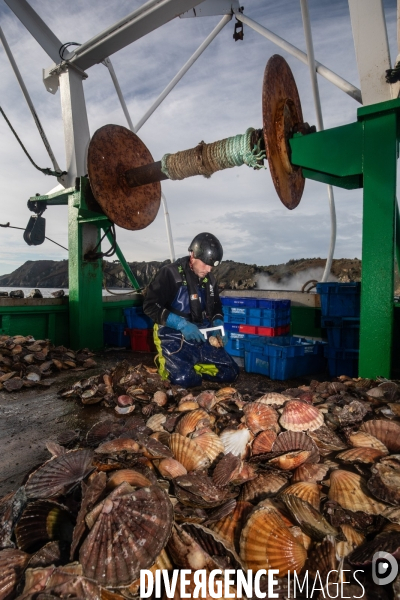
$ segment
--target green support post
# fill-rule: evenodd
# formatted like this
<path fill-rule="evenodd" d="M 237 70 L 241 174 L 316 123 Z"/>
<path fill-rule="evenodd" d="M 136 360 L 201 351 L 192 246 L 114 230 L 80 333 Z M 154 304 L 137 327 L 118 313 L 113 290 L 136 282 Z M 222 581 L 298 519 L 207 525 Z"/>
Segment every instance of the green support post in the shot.
<path fill-rule="evenodd" d="M 395 110 L 382 112 L 370 111 L 366 107 L 358 111 L 359 119 L 363 121 L 364 127 L 363 152 L 363 213 L 362 278 L 360 338 L 359 376 L 373 378 L 380 376 L 390 378 L 393 330 L 394 300 L 395 215 L 396 197 L 397 138 L 397 114 Z"/>
<path fill-rule="evenodd" d="M 397 200 L 395 205 L 396 209 L 396 225 L 395 223 L 396 241 L 396 259 L 398 272 L 400 273 L 400 211 L 398 202 Z"/>
<path fill-rule="evenodd" d="M 100 234 L 98 224 L 85 222 L 82 212 L 86 215 L 88 211 L 85 200 L 85 179 L 81 178 L 81 190 L 69 196 L 68 207 L 69 267 L 69 306 L 70 328 L 70 344 L 73 349 L 88 347 L 94 350 L 103 349 L 103 316 L 102 293 L 102 259 L 87 261 L 84 257 L 89 250 L 94 250 L 100 241 Z"/>

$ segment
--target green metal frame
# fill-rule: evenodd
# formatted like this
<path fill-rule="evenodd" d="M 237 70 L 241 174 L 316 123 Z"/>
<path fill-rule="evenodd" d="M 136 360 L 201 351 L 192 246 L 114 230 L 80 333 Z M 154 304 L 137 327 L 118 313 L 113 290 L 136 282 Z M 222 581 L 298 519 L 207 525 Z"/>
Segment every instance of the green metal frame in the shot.
<path fill-rule="evenodd" d="M 69 274 L 69 306 L 70 344 L 73 349 L 88 347 L 95 350 L 103 348 L 103 303 L 102 299 L 103 265 L 102 259 L 88 260 L 84 258 L 87 252 L 96 248 L 100 253 L 101 228 L 112 243 L 112 237 L 110 232 L 111 222 L 102 212 L 97 212 L 90 208 L 93 202 L 93 198 L 88 179 L 82 176 L 76 188 L 69 188 L 47 196 L 35 196 L 30 199 L 36 202 L 46 202 L 48 206 L 68 205 Z M 137 291 L 140 287 L 118 245 L 116 245 L 116 254 L 121 263 L 130 282 Z"/>
<path fill-rule="evenodd" d="M 359 376 L 374 378 L 378 376 L 391 377 L 394 303 L 394 269 L 395 251 L 400 257 L 399 238 L 396 245 L 396 170 L 398 154 L 400 99 L 359 108 L 357 115 L 358 122 L 305 136 L 297 133 L 290 141 L 292 163 L 301 167 L 305 177 L 347 189 L 363 188 L 362 294 L 361 304 Z"/>

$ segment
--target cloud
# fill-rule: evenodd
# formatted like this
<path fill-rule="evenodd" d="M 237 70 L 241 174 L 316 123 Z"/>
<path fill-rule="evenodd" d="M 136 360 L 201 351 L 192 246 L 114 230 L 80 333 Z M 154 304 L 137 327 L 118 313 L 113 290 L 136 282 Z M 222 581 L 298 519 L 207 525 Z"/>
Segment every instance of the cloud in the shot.
<path fill-rule="evenodd" d="M 327 256 L 329 243 L 330 225 L 326 186 L 308 180 L 301 204 L 295 211 L 287 211 L 278 199 L 268 170 L 261 172 L 242 167 L 213 175 L 210 180 L 198 177 L 179 182 L 163 182 L 170 215 L 176 256 L 185 255 L 190 240 L 201 230 L 210 230 L 222 239 L 225 258 L 251 263 L 266 264 L 302 257 Z M 166 153 L 192 147 L 202 140 L 209 142 L 244 132 L 248 127 L 262 127 L 261 88 L 265 65 L 271 54 L 280 53 L 289 61 L 298 86 L 305 120 L 312 124 L 316 121 L 307 66 L 287 54 L 246 26 L 243 42 L 234 42 L 232 21 L 222 31 L 140 131 L 140 136 L 157 161 Z M 221 16 L 174 20 L 110 57 L 135 124 L 172 78 L 219 21 Z M 64 136 L 60 106 L 60 94 L 49 95 L 42 82 L 42 69 L 52 62 L 5 4 L 0 9 L 3 29 L 60 166 L 64 168 Z M 37 193 L 47 193 L 54 185 L 54 180 L 41 174 L 31 166 L 4 121 L 0 121 L 0 132 L 3 142 L 0 148 L 1 210 L 0 222 L 25 227 L 31 214 L 26 207 L 27 199 Z M 111 11 L 109 0 L 74 0 L 67 11 L 62 0 L 52 0 L 50 12 L 48 0 L 29 0 L 32 6 L 62 42 L 84 42 L 142 4 L 142 0 L 114 0 Z M 359 86 L 347 0 L 309 0 L 316 59 Z M 36 163 L 43 167 L 51 164 L 4 52 L 0 47 L 0 92 L 2 106 Z M 100 64 L 89 69 L 84 88 L 91 135 L 107 122 L 127 126 L 107 69 Z M 253 0 L 244 4 L 245 14 L 306 51 L 299 3 L 293 0 L 282 0 L 278 3 Z M 335 258 L 361 256 L 362 191 L 335 190 L 338 230 Z M 162 260 L 169 257 L 163 210 L 147 229 L 136 232 L 117 229 L 118 242 L 128 260 Z M 47 241 L 40 247 L 27 247 L 22 240 L 22 232 L 0 228 L 0 273 L 10 272 L 28 259 L 64 259 L 67 252 Z M 318 77 L 325 127 L 333 127 L 355 121 L 358 104 L 323 78 Z M 67 207 L 49 207 L 45 214 L 48 237 L 68 247 Z M 384 0 L 392 57 L 396 57 L 396 0 Z"/>

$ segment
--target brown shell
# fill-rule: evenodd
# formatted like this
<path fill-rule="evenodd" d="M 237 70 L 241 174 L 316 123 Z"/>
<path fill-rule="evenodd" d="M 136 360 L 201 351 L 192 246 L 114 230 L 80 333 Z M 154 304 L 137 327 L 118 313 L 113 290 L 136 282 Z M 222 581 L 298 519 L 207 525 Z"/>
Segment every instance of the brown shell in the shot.
<path fill-rule="evenodd" d="M 134 490 L 127 484 L 120 484 L 102 503 L 102 508 L 94 525 L 81 547 L 79 557 L 85 576 L 89 577 L 106 587 L 127 585 L 139 576 L 140 570 L 151 566 L 164 547 L 170 534 L 173 516 L 172 506 L 167 494 L 158 486 Z"/>
<path fill-rule="evenodd" d="M 167 417 L 161 413 L 157 413 L 152 416 L 147 420 L 146 425 L 149 428 L 154 432 L 160 431 L 164 431 L 163 425 L 166 421 Z"/>
<path fill-rule="evenodd" d="M 357 547 L 364 543 L 365 537 L 360 533 L 354 529 L 351 525 L 347 524 L 342 524 L 341 529 L 346 538 L 346 541 L 341 541 L 337 542 L 336 546 L 336 550 L 338 558 L 341 559 L 346 557 Z"/>
<path fill-rule="evenodd" d="M 207 431 L 197 436 L 197 432 L 192 435 L 193 440 L 203 451 L 208 457 L 212 463 L 218 456 L 222 455 L 224 451 L 224 447 L 223 443 L 218 435 L 211 431 Z"/>
<path fill-rule="evenodd" d="M 275 495 L 287 485 L 288 477 L 283 473 L 272 471 L 264 473 L 260 473 L 254 480 L 246 482 L 241 489 L 240 500 L 245 501 L 260 501 Z"/>
<path fill-rule="evenodd" d="M 270 464 L 277 468 L 284 470 L 293 470 L 308 460 L 312 452 L 305 450 L 298 450 L 296 451 L 290 452 L 271 459 L 269 460 L 269 464 Z"/>
<path fill-rule="evenodd" d="M 291 431 L 313 431 L 324 425 L 324 417 L 320 410 L 309 404 L 300 400 L 290 400 L 283 408 L 282 414 L 279 422 L 284 429 L 288 429 Z"/>
<path fill-rule="evenodd" d="M 224 487 L 237 476 L 240 471 L 242 461 L 239 457 L 232 454 L 233 453 L 228 453 L 218 462 L 213 472 L 212 478 L 214 483 L 218 487 Z"/>
<path fill-rule="evenodd" d="M 302 432 L 286 431 L 278 436 L 272 447 L 272 452 L 277 453 L 284 453 L 296 450 L 305 450 L 311 452 L 306 462 L 313 463 L 317 463 L 319 460 L 319 453 L 315 443 L 313 441 L 308 435 Z"/>
<path fill-rule="evenodd" d="M 294 495 L 307 502 L 313 506 L 317 510 L 319 510 L 320 504 L 320 486 L 315 483 L 307 482 L 297 482 L 299 483 L 294 483 L 285 489 L 284 494 L 289 495 Z"/>
<path fill-rule="evenodd" d="M 262 569 L 278 569 L 280 578 L 286 576 L 288 571 L 301 571 L 306 561 L 307 553 L 303 545 L 297 541 L 275 511 L 264 506 L 252 512 L 242 532 L 240 542 L 240 554 L 248 569 L 255 571 Z"/>
<path fill-rule="evenodd" d="M 166 458 L 159 462 L 157 467 L 159 471 L 162 476 L 168 479 L 173 479 L 178 476 L 187 474 L 187 470 L 181 463 L 176 460 L 172 458 Z"/>
<path fill-rule="evenodd" d="M 372 420 L 363 423 L 360 428 L 361 430 L 366 432 L 377 438 L 379 440 L 387 447 L 390 452 L 400 452 L 400 424 L 394 421 L 378 420 Z"/>
<path fill-rule="evenodd" d="M 207 410 L 209 410 L 214 406 L 217 401 L 215 397 L 215 392 L 212 390 L 203 390 L 196 398 L 197 405 Z"/>
<path fill-rule="evenodd" d="M 107 478 L 105 472 L 95 472 L 92 477 L 88 485 L 81 481 L 82 493 L 82 500 L 79 511 L 77 516 L 76 523 L 73 533 L 70 551 L 70 560 L 74 559 L 75 552 L 86 529 L 86 525 L 85 518 L 88 512 L 92 510 L 95 505 L 106 488 Z"/>
<path fill-rule="evenodd" d="M 214 531 L 232 547 L 239 553 L 240 548 L 240 535 L 244 524 L 248 516 L 253 509 L 253 505 L 249 502 L 243 501 L 237 501 L 234 511 L 222 519 L 210 525 L 210 528 Z"/>
<path fill-rule="evenodd" d="M 244 459 L 248 451 L 248 446 L 252 438 L 252 435 L 249 429 L 245 428 L 234 430 L 225 430 L 221 433 L 220 438 L 224 446 L 224 453 L 226 454 L 231 453 Z"/>
<path fill-rule="evenodd" d="M 370 492 L 378 499 L 393 505 L 400 505 L 400 455 L 391 455 L 380 460 L 380 462 L 371 467 L 372 477 L 368 480 L 367 485 Z"/>
<path fill-rule="evenodd" d="M 347 557 L 351 565 L 369 565 L 372 563 L 374 556 L 377 552 L 384 552 L 398 557 L 400 550 L 400 531 L 383 531 L 374 538 L 359 546 Z"/>
<path fill-rule="evenodd" d="M 159 406 L 165 406 L 165 404 L 167 404 L 168 399 L 167 395 L 163 390 L 159 390 L 154 393 L 153 397 L 152 402 L 156 403 Z"/>
<path fill-rule="evenodd" d="M 323 515 L 310 504 L 299 497 L 292 494 L 286 494 L 286 489 L 280 496 L 291 515 L 306 534 L 313 538 L 315 540 L 321 540 L 328 535 L 337 536 L 340 532 L 330 525 Z"/>
<path fill-rule="evenodd" d="M 185 437 L 196 430 L 209 424 L 209 416 L 207 412 L 203 409 L 196 409 L 182 416 L 175 428 L 175 432 Z"/>
<path fill-rule="evenodd" d="M 29 555 L 19 550 L 11 548 L 8 548 L 0 551 L 0 598 L 6 600 L 14 597 L 14 591 L 18 582 L 19 582 L 27 564 L 29 559 Z"/>
<path fill-rule="evenodd" d="M 200 448 L 195 441 L 176 433 L 173 433 L 170 438 L 170 448 L 175 459 L 185 467 L 187 471 L 192 471 L 206 468 L 210 465 L 210 460 L 206 453 Z"/>
<path fill-rule="evenodd" d="M 374 436 L 364 431 L 359 430 L 349 434 L 348 439 L 352 447 L 361 447 L 372 448 L 380 451 L 383 455 L 388 454 L 388 450 L 384 444 L 380 440 Z"/>
<path fill-rule="evenodd" d="M 72 518 L 66 507 L 48 500 L 39 500 L 33 503 L 29 503 L 23 512 L 15 528 L 15 535 L 18 548 L 25 551 L 29 550 L 41 543 L 42 545 L 52 540 L 72 541 L 73 525 Z"/>
<path fill-rule="evenodd" d="M 210 477 L 198 472 L 193 472 L 186 475 L 180 476 L 173 480 L 174 484 L 175 494 L 179 501 L 184 505 L 196 507 L 211 508 L 219 506 L 229 499 L 237 496 L 237 491 L 232 492 L 227 489 L 217 488 Z"/>
<path fill-rule="evenodd" d="M 256 402 L 244 404 L 243 410 L 245 417 L 245 422 L 247 426 L 252 432 L 253 434 L 257 434 L 258 432 L 270 429 L 279 431 L 279 426 L 277 430 L 278 414 L 275 409 L 262 403 Z"/>
<path fill-rule="evenodd" d="M 358 462 L 368 464 L 374 463 L 377 460 L 386 454 L 379 450 L 373 448 L 363 447 L 356 447 L 337 454 L 336 457 L 345 462 Z"/>
<path fill-rule="evenodd" d="M 332 452 L 346 449 L 347 445 L 332 431 L 332 429 L 324 425 L 317 429 L 313 431 L 309 431 L 308 435 L 310 436 L 317 446 L 321 456 L 327 456 Z"/>
<path fill-rule="evenodd" d="M 193 400 L 187 400 L 177 406 L 175 409 L 178 412 L 183 412 L 195 410 L 199 408 L 199 406 L 197 402 Z"/>
<path fill-rule="evenodd" d="M 268 430 L 264 431 L 261 431 L 256 437 L 253 441 L 251 448 L 251 455 L 254 456 L 271 452 L 272 446 L 276 439 L 278 435 L 272 430 Z"/>
<path fill-rule="evenodd" d="M 155 439 L 165 446 L 169 448 L 169 443 L 170 435 L 168 432 L 164 431 L 158 431 L 150 435 L 151 438 Z"/>
<path fill-rule="evenodd" d="M 47 462 L 34 472 L 30 476 L 25 486 L 25 491 L 28 498 L 51 498 L 63 494 L 71 487 L 86 477 L 93 468 L 92 463 L 93 454 L 91 450 L 87 449 L 81 450 L 73 450 Z"/>
<path fill-rule="evenodd" d="M 348 471 L 338 469 L 333 471 L 330 476 L 329 498 L 335 501 L 343 508 L 354 512 L 359 511 L 374 515 L 380 514 L 387 506 L 369 496 L 364 492 L 365 486 L 361 476 Z"/>
<path fill-rule="evenodd" d="M 323 480 L 329 470 L 328 466 L 324 464 L 317 464 L 305 463 L 299 466 L 293 473 L 292 482 L 305 482 L 316 483 Z"/>
<path fill-rule="evenodd" d="M 133 469 L 120 469 L 112 474 L 108 479 L 107 484 L 107 490 L 112 490 L 119 486 L 121 483 L 125 482 L 134 487 L 142 487 L 151 486 L 154 482 L 152 481 L 140 472 Z"/>
<path fill-rule="evenodd" d="M 267 405 L 277 406 L 281 406 L 285 404 L 291 397 L 286 395 L 274 392 L 270 392 L 265 394 L 261 397 L 257 399 L 257 403 L 261 403 Z"/>
<path fill-rule="evenodd" d="M 129 438 L 118 438 L 113 440 L 103 443 L 95 449 L 95 454 L 111 454 L 123 452 L 132 453 L 139 453 L 139 444 L 135 441 Z"/>

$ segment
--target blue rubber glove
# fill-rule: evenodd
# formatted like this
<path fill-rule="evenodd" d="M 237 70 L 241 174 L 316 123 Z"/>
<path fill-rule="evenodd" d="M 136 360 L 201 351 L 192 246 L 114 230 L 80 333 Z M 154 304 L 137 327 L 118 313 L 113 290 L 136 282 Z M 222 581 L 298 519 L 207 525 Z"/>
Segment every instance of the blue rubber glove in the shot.
<path fill-rule="evenodd" d="M 166 325 L 171 328 L 179 330 L 187 341 L 195 341 L 201 343 L 205 341 L 205 338 L 196 325 L 177 315 L 170 313 L 166 321 Z"/>
<path fill-rule="evenodd" d="M 224 323 L 222 319 L 218 319 L 218 318 L 213 321 L 213 326 L 216 327 L 220 326 L 224 326 Z M 226 333 L 224 333 L 224 335 L 220 337 L 222 337 L 223 344 L 226 345 L 228 341 L 228 338 Z M 216 335 L 220 334 L 220 332 L 212 332 L 212 335 Z"/>

